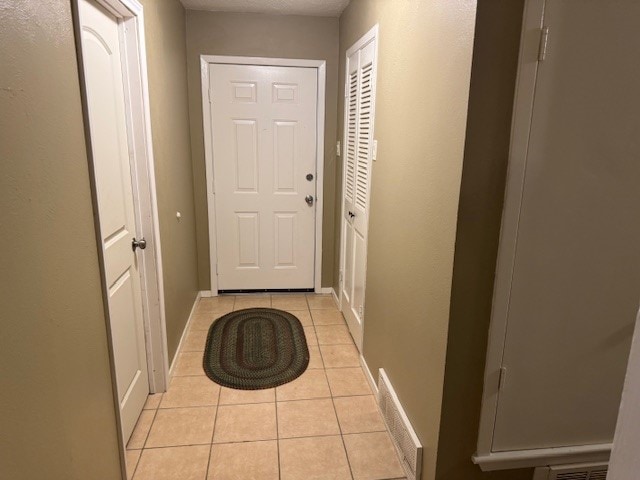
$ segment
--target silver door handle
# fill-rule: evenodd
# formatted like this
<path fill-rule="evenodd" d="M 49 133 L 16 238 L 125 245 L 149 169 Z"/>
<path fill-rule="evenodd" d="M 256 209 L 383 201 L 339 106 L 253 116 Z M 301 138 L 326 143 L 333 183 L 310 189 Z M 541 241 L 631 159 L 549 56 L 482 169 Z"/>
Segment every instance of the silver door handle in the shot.
<path fill-rule="evenodd" d="M 310 206 L 312 206 L 314 202 L 314 197 L 311 195 L 307 195 L 305 198 L 306 203 Z"/>
<path fill-rule="evenodd" d="M 143 238 L 137 241 L 134 237 L 132 240 L 132 250 L 135 252 L 136 249 L 139 248 L 142 250 L 146 249 L 147 243 L 145 239 Z"/>

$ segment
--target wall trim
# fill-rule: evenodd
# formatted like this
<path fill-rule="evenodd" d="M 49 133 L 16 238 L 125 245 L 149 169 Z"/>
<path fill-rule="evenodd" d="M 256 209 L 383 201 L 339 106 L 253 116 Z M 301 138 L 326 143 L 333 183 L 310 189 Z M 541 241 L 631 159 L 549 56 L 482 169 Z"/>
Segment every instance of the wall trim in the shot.
<path fill-rule="evenodd" d="M 209 297 L 212 295 L 203 295 L 211 292 L 202 291 L 198 291 L 190 312 L 189 316 L 182 333 L 176 351 L 176 353 L 170 365 L 168 374 L 169 378 L 167 385 L 169 384 L 170 380 L 173 376 L 174 369 L 177 363 L 179 355 L 188 331 L 190 327 L 197 308 L 197 306 L 201 298 Z"/>
<path fill-rule="evenodd" d="M 365 376 L 376 397 L 376 403 L 378 400 L 378 394 L 379 392 L 377 384 L 373 376 L 363 355 L 360 355 L 359 360 L 362 368 L 365 374 Z"/>
<path fill-rule="evenodd" d="M 472 456 L 472 461 L 484 471 L 490 471 L 507 469 L 524 468 L 553 465 L 570 464 L 575 463 L 608 462 L 612 446 L 611 442 L 604 444 L 525 450 L 498 452 Z"/>
<path fill-rule="evenodd" d="M 322 252 L 324 200 L 324 162 L 326 75 L 326 61 L 322 60 L 231 56 L 209 55 L 200 55 L 200 70 L 203 117 L 203 126 L 209 228 L 210 278 L 212 296 L 218 296 L 218 284 L 216 272 L 217 257 L 216 234 L 215 203 L 213 167 L 213 141 L 211 133 L 211 105 L 209 101 L 210 65 L 215 64 L 224 64 L 301 67 L 317 69 L 316 162 L 316 209 L 314 271 L 314 289 L 316 293 L 322 293 L 321 281 L 322 265 Z"/>
<path fill-rule="evenodd" d="M 341 305 L 341 299 L 339 295 L 337 293 L 335 289 L 336 288 L 331 288 L 331 294 L 337 306 L 340 311 L 342 310 Z"/>

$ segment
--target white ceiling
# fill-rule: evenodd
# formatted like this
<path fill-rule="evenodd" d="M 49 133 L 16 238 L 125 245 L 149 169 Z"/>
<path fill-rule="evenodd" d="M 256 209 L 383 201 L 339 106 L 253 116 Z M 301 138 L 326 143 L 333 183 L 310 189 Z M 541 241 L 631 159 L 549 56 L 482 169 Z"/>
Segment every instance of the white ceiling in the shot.
<path fill-rule="evenodd" d="M 201 10 L 235 12 L 279 14 L 296 15 L 329 16 L 338 17 L 347 5 L 350 0 L 181 0 L 185 8 L 193 10 Z"/>

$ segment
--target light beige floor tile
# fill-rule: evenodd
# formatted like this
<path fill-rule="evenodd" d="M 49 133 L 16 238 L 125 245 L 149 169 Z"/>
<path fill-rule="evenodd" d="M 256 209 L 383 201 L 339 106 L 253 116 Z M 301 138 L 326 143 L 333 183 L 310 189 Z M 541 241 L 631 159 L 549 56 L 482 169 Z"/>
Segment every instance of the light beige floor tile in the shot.
<path fill-rule="evenodd" d="M 306 326 L 304 327 L 303 327 L 305 335 L 307 342 L 308 345 L 316 345 L 318 344 L 318 340 L 316 335 L 315 328 L 312 326 Z"/>
<path fill-rule="evenodd" d="M 343 316 L 341 312 L 335 309 L 328 309 L 324 310 L 310 310 L 314 325 L 345 325 L 345 321 Z"/>
<path fill-rule="evenodd" d="M 395 449 L 386 431 L 376 433 L 367 433 L 348 435 L 343 436 L 349 460 L 353 474 L 354 480 L 374 480 L 404 477 L 404 472 L 398 459 Z"/>
<path fill-rule="evenodd" d="M 374 432 L 385 431 L 385 425 L 381 415 L 378 409 L 377 403 L 371 394 L 366 396 L 342 397 L 333 399 L 341 430 L 343 434 Z"/>
<path fill-rule="evenodd" d="M 143 410 L 140 415 L 128 443 L 127 448 L 130 449 L 139 449 L 143 448 L 157 410 Z"/>
<path fill-rule="evenodd" d="M 307 301 L 305 295 L 272 295 L 272 307 L 278 309 L 303 310 L 308 309 Z"/>
<path fill-rule="evenodd" d="M 245 390 L 233 389 L 225 387 L 222 387 L 220 398 L 220 405 L 254 404 L 259 403 L 271 403 L 275 402 L 275 388 L 256 390 Z"/>
<path fill-rule="evenodd" d="M 152 394 L 148 395 L 147 399 L 143 408 L 145 410 L 150 410 L 157 409 L 160 402 L 162 398 L 162 394 L 160 393 L 158 394 Z"/>
<path fill-rule="evenodd" d="M 347 325 L 328 325 L 324 326 L 315 326 L 318 343 L 321 345 L 351 344 L 353 344 L 352 338 L 346 326 Z"/>
<path fill-rule="evenodd" d="M 337 309 L 337 306 L 334 300 L 332 295 L 325 295 L 311 294 L 307 295 L 307 299 L 310 309 Z"/>
<path fill-rule="evenodd" d="M 323 361 L 326 368 L 353 367 L 360 367 L 359 354 L 357 348 L 352 344 L 348 345 L 320 345 Z"/>
<path fill-rule="evenodd" d="M 186 446 L 166 448 L 150 449 L 145 449 L 142 454 L 133 480 L 203 480 L 206 474 L 210 448 L 207 444 L 200 446 Z"/>
<path fill-rule="evenodd" d="M 310 356 L 310 360 L 307 369 L 320 369 L 325 368 L 320 353 L 320 348 L 316 345 L 309 345 L 308 347 Z"/>
<path fill-rule="evenodd" d="M 219 318 L 227 313 L 228 313 L 232 310 L 227 311 L 229 312 L 209 313 L 198 313 L 194 315 L 191 321 L 190 326 L 190 331 L 199 330 L 203 330 L 208 331 L 211 325 Z"/>
<path fill-rule="evenodd" d="M 212 313 L 213 312 L 225 312 L 232 311 L 234 306 L 235 300 L 235 296 L 216 296 L 218 297 L 201 298 L 197 306 L 196 311 L 197 313 L 204 312 Z"/>
<path fill-rule="evenodd" d="M 279 438 L 305 437 L 327 435 L 335 435 L 340 433 L 332 399 L 316 399 L 314 400 L 303 400 L 277 403 L 278 432 Z"/>
<path fill-rule="evenodd" d="M 203 375 L 201 376 L 174 376 L 171 381 L 168 391 L 165 393 L 159 408 L 176 408 L 206 406 L 216 406 L 220 390 L 220 386 L 215 383 L 207 377 Z"/>
<path fill-rule="evenodd" d="M 181 347 L 181 352 L 204 352 L 208 333 L 208 329 L 195 329 L 191 328 L 188 332 L 185 337 Z"/>
<path fill-rule="evenodd" d="M 208 479 L 215 480 L 279 480 L 278 451 L 277 440 L 270 441 L 250 442 L 227 444 L 217 444 L 212 446 Z"/>
<path fill-rule="evenodd" d="M 130 480 L 132 479 L 137 465 L 141 454 L 142 450 L 126 450 L 126 463 L 127 479 Z"/>
<path fill-rule="evenodd" d="M 326 373 L 333 397 L 343 396 L 364 395 L 371 395 L 372 392 L 361 368 L 339 368 L 335 369 L 327 369 Z"/>
<path fill-rule="evenodd" d="M 300 400 L 304 399 L 329 398 L 331 395 L 324 370 L 320 369 L 307 369 L 301 376 L 291 382 L 276 388 L 276 397 L 278 401 Z"/>
<path fill-rule="evenodd" d="M 179 353 L 176 365 L 175 365 L 173 373 L 174 376 L 196 375 L 205 375 L 203 367 L 203 356 L 202 352 L 186 352 L 184 353 Z"/>
<path fill-rule="evenodd" d="M 271 307 L 271 295 L 245 295 L 243 296 L 237 296 L 234 306 L 234 311 L 250 308 L 267 308 Z"/>
<path fill-rule="evenodd" d="M 313 324 L 311 316 L 309 311 L 307 310 L 289 310 L 291 311 L 287 311 L 297 317 L 303 326 L 313 326 Z"/>
<path fill-rule="evenodd" d="M 350 480 L 351 476 L 341 437 L 337 436 L 327 436 L 323 437 L 317 437 L 286 439 L 279 441 L 280 453 L 281 480 Z"/>
<path fill-rule="evenodd" d="M 220 406 L 218 412 L 214 434 L 214 443 L 222 443 L 252 441 L 277 439 L 276 415 L 276 411 L 274 402 L 269 404 L 238 405 L 224 406 Z"/>
<path fill-rule="evenodd" d="M 146 448 L 188 445 L 209 444 L 211 440 L 217 407 L 193 407 L 191 408 L 159 409 L 150 431 L 146 444 Z"/>

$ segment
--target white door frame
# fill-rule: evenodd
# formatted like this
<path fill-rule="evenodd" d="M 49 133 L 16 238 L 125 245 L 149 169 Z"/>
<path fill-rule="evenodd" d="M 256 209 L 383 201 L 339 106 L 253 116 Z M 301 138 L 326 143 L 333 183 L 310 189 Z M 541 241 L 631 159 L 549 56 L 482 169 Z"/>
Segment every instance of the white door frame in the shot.
<path fill-rule="evenodd" d="M 211 296 L 218 296 L 218 281 L 216 272 L 217 262 L 216 225 L 213 162 L 213 142 L 211 128 L 211 108 L 209 87 L 210 83 L 209 68 L 210 64 L 223 64 L 317 68 L 318 88 L 317 99 L 316 166 L 316 213 L 315 236 L 314 273 L 314 292 L 319 293 L 325 293 L 321 287 L 322 255 L 323 198 L 324 174 L 324 151 L 326 64 L 325 60 L 290 59 L 259 57 L 226 56 L 210 55 L 200 55 L 201 73 L 201 84 L 203 115 L 203 127 L 205 154 L 209 234 L 210 269 L 211 285 Z"/>
<path fill-rule="evenodd" d="M 511 282 L 515 258 L 516 244 L 529 141 L 539 60 L 539 50 L 543 28 L 545 0 L 526 0 L 525 4 L 521 36 L 513 114 L 504 206 L 498 254 L 484 376 L 484 383 L 477 449 L 471 460 L 480 466 L 483 471 L 574 463 L 597 462 L 608 461 L 612 443 L 497 452 L 492 451 L 494 426 L 497 413 L 500 376 L 506 336 Z"/>
<path fill-rule="evenodd" d="M 140 266 L 143 315 L 150 392 L 165 392 L 168 381 L 168 358 L 160 236 L 158 219 L 156 185 L 152 145 L 144 25 L 143 6 L 136 0 L 95 0 L 120 20 L 118 25 L 123 63 L 125 110 L 129 144 L 129 154 L 134 170 L 132 178 L 136 231 L 144 234 L 148 242 Z M 101 246 L 99 214 L 97 206 L 96 185 L 91 148 L 91 141 L 88 118 L 84 71 L 82 67 L 82 50 L 77 0 L 73 5 L 80 80 L 82 91 L 86 141 L 89 160 L 95 224 L 98 241 Z M 115 383 L 112 339 L 108 314 L 107 294 L 105 290 L 103 253 L 100 245 L 98 249 L 103 288 L 103 297 L 107 319 L 108 339 L 111 364 L 112 378 Z M 120 429 L 119 409 L 116 408 L 117 422 Z M 114 399 L 118 401 L 114 382 Z"/>
<path fill-rule="evenodd" d="M 376 24 L 350 47 L 345 54 L 344 100 L 342 150 L 342 190 L 340 198 L 341 206 L 340 258 L 338 304 L 340 311 L 342 311 L 343 301 L 343 289 L 346 254 L 345 206 L 344 201 L 346 184 L 347 166 L 346 161 L 347 153 L 348 107 L 347 98 L 349 75 L 349 57 L 359 50 L 371 41 L 375 43 L 375 53 L 372 77 L 372 111 L 371 132 L 372 144 L 375 138 L 375 123 L 377 92 L 377 84 L 379 29 L 380 25 Z M 369 212 L 373 179 L 373 162 L 372 160 L 367 197 L 367 258 L 368 256 L 368 246 Z M 364 333 L 364 314 L 362 319 L 362 333 L 356 341 L 360 354 L 362 354 Z M 365 266 L 365 304 L 366 302 L 366 264 Z"/>

